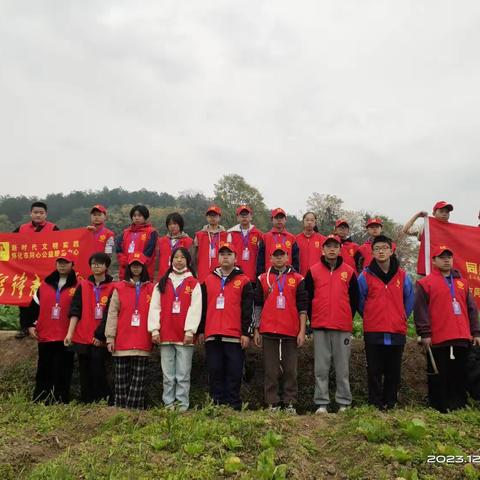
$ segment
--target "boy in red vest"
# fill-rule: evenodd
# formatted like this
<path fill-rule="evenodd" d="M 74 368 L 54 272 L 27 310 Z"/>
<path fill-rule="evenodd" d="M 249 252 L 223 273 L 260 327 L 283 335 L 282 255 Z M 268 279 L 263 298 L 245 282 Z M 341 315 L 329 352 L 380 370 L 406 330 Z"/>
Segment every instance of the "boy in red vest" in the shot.
<path fill-rule="evenodd" d="M 241 409 L 240 391 L 245 355 L 244 351 L 248 346 L 250 341 L 249 332 L 253 310 L 253 292 L 250 280 L 235 264 L 236 259 L 235 248 L 231 243 L 221 242 L 218 257 L 219 266 L 214 271 L 208 274 L 202 286 L 202 319 L 198 330 L 199 334 L 199 342 L 205 341 L 206 359 L 210 388 L 210 395 L 215 403 L 228 405 L 237 410 Z"/>
<path fill-rule="evenodd" d="M 347 220 L 343 219 L 338 219 L 335 224 L 334 235 L 336 235 L 340 238 L 341 242 L 341 250 L 340 254 L 344 262 L 350 266 L 356 271 L 356 265 L 355 256 L 360 246 L 357 243 L 353 242 L 350 236 L 350 228 Z"/>
<path fill-rule="evenodd" d="M 255 310 L 256 326 L 254 334 L 254 343 L 259 348 L 263 346 L 264 362 L 264 391 L 265 403 L 274 411 L 279 410 L 281 403 L 289 413 L 296 413 L 295 406 L 297 399 L 298 389 L 297 378 L 298 348 L 304 345 L 308 302 L 308 295 L 305 289 L 304 280 L 288 263 L 287 247 L 280 243 L 272 247 L 271 264 L 267 272 L 259 276 L 255 292 Z M 283 385 L 280 392 L 280 381 Z"/>
<path fill-rule="evenodd" d="M 77 283 L 76 273 L 73 269 L 73 257 L 68 253 L 67 255 L 56 258 L 56 270 L 45 278 L 33 298 L 30 306 L 27 310 L 28 329 L 31 336 L 38 341 L 38 361 L 36 377 L 36 384 L 33 396 L 33 401 L 59 402 L 68 403 L 70 398 L 70 386 L 73 367 L 73 360 L 74 354 L 64 346 L 63 341 L 67 333 L 69 322 L 68 314 Z"/>
<path fill-rule="evenodd" d="M 218 266 L 218 251 L 220 243 L 227 240 L 227 234 L 224 227 L 220 225 L 221 209 L 217 206 L 213 205 L 208 208 L 206 215 L 207 223 L 200 231 L 196 232 L 193 245 L 194 246 L 193 257 L 199 281 L 203 282 L 209 273 Z"/>
<path fill-rule="evenodd" d="M 92 231 L 94 238 L 94 248 L 92 253 L 103 252 L 111 256 L 113 252 L 115 241 L 114 236 L 114 232 L 104 226 L 107 216 L 107 210 L 103 205 L 97 204 L 92 207 L 90 214 L 91 225 L 87 226 L 88 230 Z"/>
<path fill-rule="evenodd" d="M 330 235 L 323 242 L 323 254 L 320 261 L 308 271 L 305 281 L 310 301 L 310 323 L 314 333 L 315 390 L 314 401 L 317 407 L 316 414 L 327 413 L 327 408 L 330 402 L 329 395 L 329 375 L 332 358 L 334 363 L 336 383 L 336 392 L 335 399 L 340 411 L 344 411 L 351 405 L 352 399 L 349 380 L 349 368 L 353 320 L 358 304 L 358 285 L 355 270 L 345 262 L 340 254 L 341 250 L 341 241 L 338 236 Z"/>
<path fill-rule="evenodd" d="M 71 346 L 78 355 L 80 372 L 81 402 L 89 403 L 107 398 L 110 392 L 107 384 L 105 363 L 107 355 L 107 351 L 105 347 L 104 324 L 103 320 L 107 310 L 107 306 L 115 285 L 112 278 L 107 272 L 111 259 L 107 254 L 100 252 L 92 255 L 89 260 L 92 274 L 88 279 L 81 280 L 77 287 L 71 304 L 69 313 L 70 321 L 68 331 L 64 340 L 65 346 Z"/>
<path fill-rule="evenodd" d="M 368 220 L 366 224 L 366 228 L 369 238 L 360 246 L 359 246 L 355 255 L 355 259 L 358 273 L 361 273 L 363 269 L 367 267 L 371 262 L 373 258 L 372 251 L 372 245 L 373 241 L 377 236 L 382 235 L 383 225 L 383 219 L 375 217 Z"/>
<path fill-rule="evenodd" d="M 31 221 L 21 225 L 14 230 L 13 233 L 33 233 L 57 231 L 59 230 L 58 226 L 52 223 L 47 221 L 47 205 L 43 202 L 34 202 L 31 206 L 30 213 Z M 28 321 L 29 323 L 27 307 L 19 307 L 19 317 L 20 329 L 15 336 L 16 339 L 22 339 L 28 335 Z"/>
<path fill-rule="evenodd" d="M 368 379 L 369 403 L 381 409 L 395 408 L 401 377 L 401 364 L 407 330 L 407 320 L 413 310 L 414 296 L 412 282 L 404 270 L 400 268 L 397 258 L 393 253 L 392 243 L 391 239 L 380 234 L 374 238 L 371 244 L 374 260 L 367 266 L 359 277 L 359 311 L 363 318 L 363 325 Z"/>
<path fill-rule="evenodd" d="M 476 304 L 469 290 L 468 284 L 459 271 L 453 269 L 453 251 L 444 245 L 432 252 L 433 268 L 432 273 L 417 281 L 415 295 L 415 305 L 414 316 L 417 332 L 427 352 L 427 365 L 428 393 L 430 406 L 444 413 L 453 410 L 465 407 L 467 398 L 466 385 L 468 352 L 470 344 L 480 345 L 480 329 Z"/>
<path fill-rule="evenodd" d="M 252 283 L 256 283 L 256 265 L 259 245 L 263 235 L 261 231 L 256 228 L 252 223 L 253 210 L 247 205 L 240 205 L 236 211 L 238 224 L 228 230 L 227 241 L 233 244 L 236 250 L 236 263 L 249 278 Z"/>
<path fill-rule="evenodd" d="M 292 267 L 299 272 L 299 251 L 295 236 L 286 229 L 287 218 L 286 213 L 282 208 L 275 208 L 271 213 L 272 229 L 268 232 L 263 234 L 263 239 L 260 244 L 257 259 L 257 276 L 266 271 L 271 265 L 271 261 L 273 250 L 278 243 L 280 243 L 285 246 Z"/>

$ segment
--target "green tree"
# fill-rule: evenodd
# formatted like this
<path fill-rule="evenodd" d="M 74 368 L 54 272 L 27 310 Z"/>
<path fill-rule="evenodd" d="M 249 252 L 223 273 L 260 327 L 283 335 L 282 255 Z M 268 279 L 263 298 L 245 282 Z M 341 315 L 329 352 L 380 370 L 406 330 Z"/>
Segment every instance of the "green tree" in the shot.
<path fill-rule="evenodd" d="M 325 235 L 330 234 L 333 230 L 335 225 L 335 221 L 342 216 L 343 209 L 342 211 L 343 200 L 335 195 L 325 194 L 314 192 L 307 200 L 307 210 L 314 212 L 317 217 L 317 225 L 320 232 Z"/>
<path fill-rule="evenodd" d="M 13 223 L 9 220 L 8 216 L 4 214 L 0 214 L 0 232 L 12 232 L 15 227 L 14 227 Z"/>

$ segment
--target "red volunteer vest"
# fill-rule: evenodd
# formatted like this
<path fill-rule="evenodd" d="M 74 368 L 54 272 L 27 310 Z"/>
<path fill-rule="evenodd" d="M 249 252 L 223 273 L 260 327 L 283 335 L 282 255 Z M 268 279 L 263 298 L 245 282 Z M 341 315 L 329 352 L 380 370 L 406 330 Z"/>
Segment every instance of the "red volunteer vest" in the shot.
<path fill-rule="evenodd" d="M 340 253 L 344 262 L 351 267 L 352 267 L 356 275 L 356 270 L 355 255 L 359 249 L 359 245 L 354 242 L 348 242 L 342 243 L 341 247 L 341 251 Z"/>
<path fill-rule="evenodd" d="M 165 274 L 170 266 L 170 260 L 172 252 L 172 247 L 171 240 L 168 236 L 164 236 L 158 239 L 159 253 L 159 267 L 158 278 L 162 278 Z M 174 248 L 185 247 L 188 251 L 194 241 L 189 237 L 184 237 L 177 239 Z"/>
<path fill-rule="evenodd" d="M 227 237 L 227 231 L 218 232 L 215 234 L 210 234 L 210 238 L 207 231 L 202 230 L 196 233 L 198 247 L 197 258 L 197 273 L 199 282 L 203 282 L 209 273 L 217 267 L 218 267 L 218 248 L 220 242 L 226 241 Z M 215 258 L 210 258 L 210 247 L 215 250 Z"/>
<path fill-rule="evenodd" d="M 140 294 L 138 300 L 137 310 L 140 317 L 140 326 L 132 326 L 132 316 L 136 309 L 136 286 L 129 282 L 123 281 L 117 283 L 115 288 L 118 293 L 120 304 L 116 337 L 115 340 L 115 351 L 130 350 L 136 350 L 151 351 L 152 347 L 151 335 L 148 331 L 148 314 L 153 288 L 153 283 L 149 282 L 143 283 L 140 287 Z"/>
<path fill-rule="evenodd" d="M 253 227 L 246 238 L 243 238 L 242 233 L 236 231 L 228 232 L 231 238 L 231 243 L 234 245 L 236 253 L 236 265 L 240 267 L 250 280 L 252 282 L 256 282 L 256 264 L 258 252 L 258 245 L 260 240 L 262 240 L 263 236 L 262 232 L 255 227 Z M 247 248 L 249 252 L 249 260 L 243 260 L 243 251 Z"/>
<path fill-rule="evenodd" d="M 296 293 L 299 283 L 303 280 L 303 276 L 295 272 L 290 272 L 286 274 L 285 283 L 283 290 L 283 295 L 285 298 L 285 309 L 281 309 L 277 308 L 277 298 L 280 294 L 279 286 L 275 274 L 270 273 L 268 278 L 272 289 L 270 293 L 267 281 L 267 273 L 263 273 L 259 278 L 264 294 L 264 305 L 261 313 L 259 331 L 261 333 L 279 334 L 294 337 L 298 335 L 300 327 L 299 314 L 296 304 Z"/>
<path fill-rule="evenodd" d="M 46 342 L 63 341 L 67 333 L 69 325 L 69 319 L 68 315 L 72 299 L 77 285 L 67 288 L 63 288 L 60 292 L 60 299 L 59 303 L 60 309 L 60 319 L 52 319 L 52 309 L 56 304 L 56 289 L 49 284 L 43 282 L 39 288 L 40 308 L 39 315 L 36 324 L 36 328 L 39 342 Z"/>
<path fill-rule="evenodd" d="M 469 289 L 467 282 L 464 278 L 454 278 L 453 281 L 455 297 L 461 308 L 461 315 L 455 315 L 453 311 L 451 291 L 446 281 L 442 274 L 436 269 L 431 274 L 417 281 L 423 288 L 428 297 L 428 306 L 432 336 L 431 334 L 432 344 L 438 344 L 446 341 L 460 339 L 471 339 L 470 324 L 468 315 L 467 296 Z"/>
<path fill-rule="evenodd" d="M 17 233 L 41 233 L 35 231 L 35 226 L 31 223 L 33 222 L 28 222 L 30 223 L 22 224 L 19 228 L 19 232 Z M 47 221 L 42 229 L 41 232 L 49 232 L 54 231 L 55 224 Z"/>
<path fill-rule="evenodd" d="M 96 299 L 94 291 L 94 284 L 89 280 L 80 280 L 79 286 L 81 286 L 82 298 L 82 314 L 81 318 L 77 324 L 72 340 L 75 343 L 91 345 L 94 337 L 94 333 L 102 319 L 96 320 L 95 315 Z M 100 304 L 104 310 L 115 286 L 115 282 L 110 282 L 100 285 L 99 298 Z"/>
<path fill-rule="evenodd" d="M 93 253 L 101 252 L 105 252 L 105 247 L 106 243 L 110 238 L 114 237 L 114 232 L 102 225 L 97 231 L 92 231 L 94 239 L 94 248 Z"/>
<path fill-rule="evenodd" d="M 155 230 L 150 224 L 146 224 L 141 228 L 132 230 L 132 226 L 125 229 L 123 233 L 122 254 L 118 255 L 119 267 L 119 276 L 120 280 L 123 280 L 125 276 L 125 271 L 127 263 L 129 247 L 132 242 L 134 243 L 134 251 L 143 253 L 145 247 L 148 243 L 152 234 Z M 151 257 L 147 257 L 147 262 L 146 266 L 149 274 L 150 279 L 154 279 L 154 275 L 156 256 L 156 246 L 153 254 Z"/>
<path fill-rule="evenodd" d="M 221 292 L 221 278 L 214 273 L 210 273 L 206 278 L 204 283 L 207 291 L 207 308 L 205 330 L 205 338 L 214 335 L 219 335 L 240 338 L 242 334 L 241 321 L 241 312 L 242 292 L 245 285 L 249 280 L 247 276 L 243 274 L 239 274 L 225 284 L 223 293 L 224 299 L 224 309 L 216 309 L 217 298 Z"/>
<path fill-rule="evenodd" d="M 276 244 L 281 243 L 287 248 L 289 260 L 290 264 L 292 261 L 292 248 L 295 241 L 295 236 L 286 230 L 284 230 L 280 233 L 272 229 L 268 232 L 264 234 L 263 239 L 265 247 L 265 271 L 271 266 L 271 256 L 274 250 Z"/>
<path fill-rule="evenodd" d="M 403 287 L 406 274 L 405 271 L 399 268 L 396 274 L 387 285 L 375 276 L 366 270 L 363 271 L 368 287 L 368 293 L 364 307 L 363 324 L 365 332 L 380 332 L 406 334 L 407 330 L 407 321 L 405 309 L 403 301 Z"/>
<path fill-rule="evenodd" d="M 319 262 L 322 254 L 322 244 L 325 237 L 319 233 L 315 231 L 309 238 L 302 232 L 295 237 L 299 250 L 299 254 L 300 274 L 305 276 L 309 268 Z"/>
<path fill-rule="evenodd" d="M 355 274 L 354 269 L 344 262 L 336 269 L 331 271 L 321 262 L 319 262 L 310 269 L 314 284 L 314 295 L 312 303 L 312 309 L 311 328 L 323 328 L 351 332 L 353 329 L 353 324 L 349 293 L 349 283 L 351 279 Z"/>
<path fill-rule="evenodd" d="M 165 292 L 161 294 L 160 299 L 161 303 L 160 322 L 160 338 L 161 342 L 166 342 L 183 343 L 185 334 L 185 323 L 188 311 L 191 304 L 191 299 L 192 293 L 198 283 L 197 279 L 193 277 L 187 277 L 180 288 L 177 288 L 177 292 L 180 303 L 180 313 L 172 313 L 172 308 L 175 298 L 173 285 L 170 279 L 167 282 Z"/>

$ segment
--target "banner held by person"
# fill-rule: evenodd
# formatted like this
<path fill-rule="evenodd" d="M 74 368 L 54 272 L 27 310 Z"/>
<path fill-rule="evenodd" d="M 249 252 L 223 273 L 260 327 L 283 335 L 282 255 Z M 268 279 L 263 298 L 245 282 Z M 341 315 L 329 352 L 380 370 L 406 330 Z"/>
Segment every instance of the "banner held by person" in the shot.
<path fill-rule="evenodd" d="M 28 306 L 35 292 L 43 279 L 55 269 L 55 260 L 58 256 L 70 253 L 75 259 L 75 271 L 82 277 L 88 276 L 89 269 L 88 260 L 93 250 L 93 238 L 90 231 L 84 228 L 68 230 L 36 233 L 35 235 L 18 233 L 0 233 L 0 304 L 23 306 Z"/>

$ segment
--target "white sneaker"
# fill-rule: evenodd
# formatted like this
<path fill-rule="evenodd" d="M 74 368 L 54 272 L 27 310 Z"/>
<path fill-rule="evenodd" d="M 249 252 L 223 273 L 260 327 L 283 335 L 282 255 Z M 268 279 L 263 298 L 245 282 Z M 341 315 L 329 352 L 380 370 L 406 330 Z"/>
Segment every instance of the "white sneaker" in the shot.
<path fill-rule="evenodd" d="M 280 406 L 271 405 L 268 407 L 268 411 L 271 412 L 279 412 L 280 410 Z"/>
<path fill-rule="evenodd" d="M 338 410 L 339 414 L 341 412 L 344 412 L 348 410 L 349 408 L 349 406 L 348 406 L 342 405 L 344 406 L 340 406 Z"/>
<path fill-rule="evenodd" d="M 169 404 L 164 406 L 165 410 L 170 411 L 176 410 L 175 409 L 175 405 L 176 407 L 175 403 L 171 403 Z"/>
<path fill-rule="evenodd" d="M 292 415 L 296 415 L 297 413 L 296 409 L 295 408 L 292 404 L 289 404 L 284 410 L 285 412 Z"/>
<path fill-rule="evenodd" d="M 326 407 L 322 406 L 319 406 L 315 412 L 316 415 L 327 414 L 328 412 Z"/>

